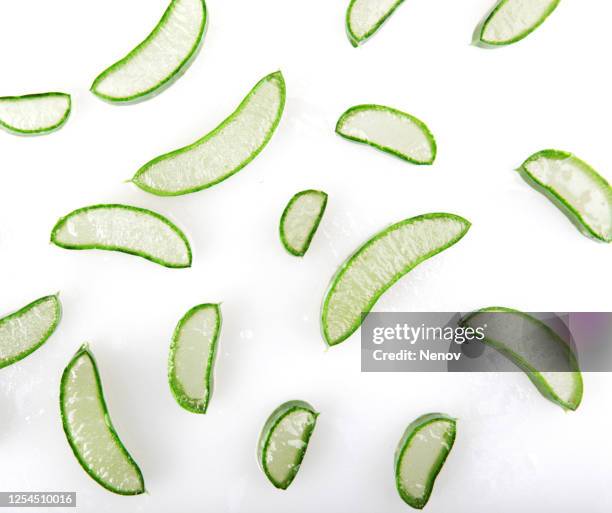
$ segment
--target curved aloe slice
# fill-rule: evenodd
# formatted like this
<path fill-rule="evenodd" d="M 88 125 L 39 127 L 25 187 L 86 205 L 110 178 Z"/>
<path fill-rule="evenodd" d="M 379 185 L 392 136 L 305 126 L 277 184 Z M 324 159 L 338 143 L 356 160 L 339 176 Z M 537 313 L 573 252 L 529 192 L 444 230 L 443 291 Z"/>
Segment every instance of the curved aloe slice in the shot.
<path fill-rule="evenodd" d="M 570 153 L 556 150 L 544 150 L 533 155 L 524 162 L 519 170 L 524 179 L 537 190 L 545 195 L 555 203 L 585 235 L 603 242 L 612 242 L 612 189 L 606 180 L 587 164 Z"/>
<path fill-rule="evenodd" d="M 465 317 L 460 323 L 473 327 L 484 327 L 485 337 L 481 342 L 496 349 L 523 370 L 538 389 L 542 395 L 565 409 L 576 410 L 581 402 L 583 391 L 582 376 L 576 359 L 568 343 L 547 325 L 538 319 L 517 310 L 499 307 L 490 307 L 475 312 Z"/>
<path fill-rule="evenodd" d="M 325 192 L 313 190 L 305 190 L 293 196 L 286 207 L 282 215 L 279 228 L 281 241 L 286 250 L 290 253 L 296 256 L 303 256 L 307 251 L 315 234 L 325 210 L 328 196 Z"/>
<path fill-rule="evenodd" d="M 280 121 L 285 101 L 285 84 L 281 73 L 277 72 L 267 76 L 258 82 L 234 112 L 214 130 L 190 145 L 160 156 L 145 164 L 135 175 L 131 181 L 145 191 L 161 196 L 173 196 L 186 194 L 205 189 L 223 181 L 239 171 L 254 159 L 268 143 Z"/>
<path fill-rule="evenodd" d="M 51 241 L 58 246 L 67 249 L 81 250 L 90 249 L 116 251 L 138 256 L 170 268 L 181 268 L 190 267 L 192 258 L 189 242 L 181 230 L 166 218 L 152 211 L 132 206 L 117 204 L 102 204 L 77 209 L 59 220 L 52 231 Z"/>
<path fill-rule="evenodd" d="M 206 8 L 204 0 L 172 0 L 159 22 L 148 37 L 123 58 L 102 72 L 94 81 L 90 90 L 100 98 L 113 102 L 127 102 L 142 99 L 160 92 L 182 74 L 191 63 L 202 41 L 206 22 Z"/>
<path fill-rule="evenodd" d="M 115 493 L 123 495 L 136 495 L 145 492 L 143 477 L 139 468 L 121 442 L 112 424 L 105 401 L 102 386 L 95 359 L 86 344 L 79 349 L 62 374 L 60 389 L 60 405 L 63 428 L 73 452 L 84 470 L 103 487 Z"/>
<path fill-rule="evenodd" d="M 23 135 L 40 135 L 49 133 L 61 127 L 68 119 L 71 109 L 71 98 L 69 94 L 54 92 L 34 94 L 20 96 L 14 96 L 0 97 L 0 126 L 13 133 Z"/>
<path fill-rule="evenodd" d="M 346 15 L 346 27 L 350 42 L 355 47 L 364 42 L 376 32 L 381 26 L 405 0 L 351 0 Z"/>
<path fill-rule="evenodd" d="M 263 428 L 258 445 L 258 461 L 263 471 L 274 486 L 280 489 L 287 489 L 297 474 L 307 449 L 308 443 L 316 424 L 317 414 L 309 403 L 301 401 L 290 401 L 280 406 L 270 415 Z"/>
<path fill-rule="evenodd" d="M 396 156 L 411 163 L 419 165 L 428 165 L 433 163 L 436 157 L 437 149 L 435 138 L 423 122 L 411 115 L 389 107 L 378 105 L 359 105 L 349 108 L 339 119 L 336 126 L 336 133 L 347 139 L 369 145 L 382 151 Z"/>
<path fill-rule="evenodd" d="M 61 305 L 58 296 L 54 295 L 41 298 L 27 305 L 16 312 L 0 319 L 0 368 L 8 366 L 26 357 L 44 344 L 47 339 L 52 335 L 59 323 L 61 316 Z"/>
<path fill-rule="evenodd" d="M 559 4 L 560 0 L 500 0 L 492 11 L 476 29 L 477 43 L 483 46 L 500 46 L 512 44 L 521 40 L 526 37 L 543 23 Z"/>
<path fill-rule="evenodd" d="M 377 234 L 363 245 L 342 264 L 334 277 L 323 301 L 322 314 L 322 330 L 326 343 L 331 346 L 341 343 L 357 330 L 361 324 L 363 315 L 368 313 L 383 293 L 402 277 L 422 262 L 455 244 L 466 234 L 471 224 L 463 218 L 452 214 L 431 213 L 404 220 L 389 227 Z"/>
<path fill-rule="evenodd" d="M 456 434 L 456 420 L 446 415 L 439 413 L 432 413 L 420 417 L 410 424 L 401 439 L 395 454 L 395 465 L 396 487 L 402 499 L 413 508 L 421 509 L 428 503 L 436 478 L 453 446 Z"/>
<path fill-rule="evenodd" d="M 169 384 L 175 398 L 181 407 L 193 413 L 206 413 L 208 405 L 213 389 L 213 371 L 222 319 L 219 304 L 203 304 L 194 307 L 187 312 L 179 322 L 172 337 L 169 360 Z"/>

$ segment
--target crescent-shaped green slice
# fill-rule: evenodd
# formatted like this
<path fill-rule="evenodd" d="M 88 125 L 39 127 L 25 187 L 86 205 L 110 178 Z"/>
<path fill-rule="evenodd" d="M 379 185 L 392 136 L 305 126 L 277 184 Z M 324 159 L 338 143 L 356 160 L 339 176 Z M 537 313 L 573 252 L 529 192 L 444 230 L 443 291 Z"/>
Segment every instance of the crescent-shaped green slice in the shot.
<path fill-rule="evenodd" d="M 476 44 L 489 47 L 503 46 L 515 43 L 525 38 L 540 26 L 557 7 L 561 0 L 500 0 L 491 12 L 476 29 Z"/>
<path fill-rule="evenodd" d="M 436 478 L 445 462 L 454 444 L 456 433 L 456 420 L 444 414 L 438 413 L 431 413 L 418 418 L 408 426 L 398 445 L 395 455 L 395 465 L 396 487 L 401 498 L 408 504 L 416 509 L 421 509 L 428 503 Z"/>
<path fill-rule="evenodd" d="M 42 346 L 53 333 L 58 326 L 61 316 L 61 304 L 57 295 L 53 295 L 41 298 L 25 306 L 16 312 L 0 319 L 0 368 L 8 366 L 26 357 Z"/>
<path fill-rule="evenodd" d="M 533 316 L 516 310 L 500 307 L 491 307 L 474 312 L 462 319 L 461 324 L 475 329 L 482 328 L 484 332 L 483 343 L 494 348 L 509 359 L 525 372 L 543 396 L 567 410 L 576 410 L 580 404 L 583 393 L 582 376 L 575 356 L 568 343 L 556 332 L 546 324 Z"/>
<path fill-rule="evenodd" d="M 202 414 L 206 413 L 213 389 L 213 374 L 218 342 L 222 320 L 219 304 L 202 304 L 192 308 L 181 318 L 173 334 L 169 358 L 168 371 L 170 388 L 178 404 L 188 411 Z"/>
<path fill-rule="evenodd" d="M 223 181 L 238 172 L 254 159 L 268 143 L 279 124 L 285 102 L 285 84 L 281 72 L 275 72 L 265 77 L 257 83 L 235 111 L 216 128 L 190 145 L 160 156 L 145 164 L 133 177 L 132 182 L 144 191 L 161 196 L 173 196 L 187 194 L 205 189 Z"/>
<path fill-rule="evenodd" d="M 190 267 L 192 258 L 189 242 L 181 230 L 168 219 L 155 212 L 146 209 L 120 204 L 102 204 L 77 209 L 58 221 L 51 233 L 51 242 L 62 248 L 76 250 L 95 249 L 121 252 L 141 257 L 166 267 L 175 268 Z"/>
<path fill-rule="evenodd" d="M 346 27 L 349 40 L 354 47 L 364 42 L 373 35 L 403 2 L 405 0 L 351 0 L 346 15 Z"/>
<path fill-rule="evenodd" d="M 60 387 L 60 406 L 63 428 L 72 451 L 83 468 L 96 482 L 112 492 L 122 495 L 137 495 L 145 492 L 143 476 L 139 468 L 125 448 L 113 426 L 104 397 L 101 380 L 95 360 L 90 350 L 85 344 L 76 353 L 63 372 Z"/>
<path fill-rule="evenodd" d="M 442 213 L 431 213 L 404 220 L 385 229 L 366 242 L 342 264 L 332 280 L 323 302 L 322 311 L 322 330 L 325 341 L 330 346 L 340 344 L 358 329 L 361 324 L 363 315 L 369 312 L 383 293 L 401 278 L 422 262 L 455 244 L 466 234 L 471 224 L 465 219 L 457 215 Z"/>
<path fill-rule="evenodd" d="M 41 135 L 49 133 L 58 129 L 65 124 L 70 114 L 71 108 L 71 98 L 68 94 L 56 92 L 14 96 L 0 97 L 0 126 L 12 133 L 19 135 Z"/>
<path fill-rule="evenodd" d="M 276 488 L 287 489 L 297 475 L 307 449 L 310 438 L 314 430 L 318 414 L 311 405 L 303 401 L 290 401 L 281 405 L 270 415 L 263 428 L 258 445 L 258 459 L 260 466 L 267 477 Z"/>
<path fill-rule="evenodd" d="M 182 74 L 191 63 L 202 42 L 207 18 L 205 0 L 172 0 L 158 23 L 151 33 L 137 46 L 124 57 L 101 73 L 94 81 L 90 90 L 100 98 L 112 102 L 132 102 L 148 98 L 160 92 Z"/>
<path fill-rule="evenodd" d="M 522 165 L 519 171 L 526 182 L 550 199 L 578 228 L 582 233 L 591 238 L 599 241 L 608 243 L 612 241 L 612 188 L 608 182 L 589 165 L 570 153 L 557 150 L 543 150 L 529 157 Z"/>
<path fill-rule="evenodd" d="M 317 230 L 326 207 L 328 197 L 325 192 L 313 190 L 306 190 L 298 193 L 293 196 L 286 207 L 281 217 L 279 229 L 281 242 L 287 251 L 294 256 L 302 256 L 306 253 Z"/>
<path fill-rule="evenodd" d="M 336 125 L 336 133 L 346 139 L 365 144 L 414 164 L 421 165 L 432 165 L 436 157 L 437 147 L 434 137 L 425 123 L 410 114 L 385 106 L 379 105 L 365 104 L 352 107 L 342 114 Z"/>

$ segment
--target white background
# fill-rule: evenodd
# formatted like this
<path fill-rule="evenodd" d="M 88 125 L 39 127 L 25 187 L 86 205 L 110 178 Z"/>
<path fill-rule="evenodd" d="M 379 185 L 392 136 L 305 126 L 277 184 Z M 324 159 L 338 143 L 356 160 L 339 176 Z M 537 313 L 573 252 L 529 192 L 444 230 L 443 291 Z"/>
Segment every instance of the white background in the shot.
<path fill-rule="evenodd" d="M 493 0 L 408 0 L 377 35 L 359 49 L 351 48 L 344 31 L 345 0 L 208 0 L 209 24 L 202 51 L 186 74 L 159 97 L 123 108 L 104 103 L 87 91 L 94 77 L 146 35 L 165 9 L 165 0 L 83 1 L 4 0 L 0 5 L 1 96 L 57 90 L 73 94 L 73 113 L 65 128 L 47 137 L 23 138 L 0 132 L 0 311 L 8 313 L 41 296 L 60 290 L 65 313 L 57 333 L 33 356 L 0 372 L 0 486 L 3 491 L 76 490 L 81 512 L 355 513 L 408 511 L 394 488 L 393 451 L 406 425 L 423 412 L 442 411 L 459 417 L 457 443 L 438 479 L 427 510 L 431 512 L 573 512 L 585 507 L 595 513 L 612 509 L 611 376 L 585 374 L 585 396 L 579 411 L 569 414 L 542 398 L 524 375 L 361 374 L 359 335 L 327 351 L 319 334 L 319 304 L 333 271 L 357 245 L 389 223 L 426 212 L 447 211 L 466 216 L 474 226 L 461 243 L 414 270 L 378 303 L 377 310 L 463 311 L 494 304 L 534 311 L 611 310 L 610 247 L 584 238 L 548 201 L 525 185 L 513 170 L 532 153 L 548 146 L 575 152 L 611 179 L 610 127 L 610 1 L 566 0 L 536 33 L 513 47 L 489 51 L 470 46 L 472 31 Z M 277 133 L 263 153 L 239 174 L 212 189 L 184 197 L 159 199 L 122 182 L 152 157 L 196 140 L 230 113 L 258 79 L 279 68 L 288 86 L 287 106 Z M 89 341 L 98 360 L 110 411 L 118 432 L 144 473 L 148 494 L 136 497 L 116 496 L 98 486 L 78 465 L 65 440 L 58 413 L 58 382 L 64 366 L 83 341 Z M 123 202 L 154 209 L 168 216 L 187 232 L 194 250 L 194 266 L 188 270 L 171 270 L 125 254 L 63 251 L 47 242 L 54 221 L 77 207 L 104 202 Z M 224 320 L 212 404 L 205 417 L 187 413 L 174 402 L 166 382 L 167 349 L 174 324 L 194 303 L 222 301 Z M 371 102 L 391 105 L 424 119 L 438 139 L 439 153 L 434 167 L 417 167 L 334 135 L 335 119 L 350 105 Z M 310 402 L 322 413 L 300 473 L 288 491 L 273 489 L 257 466 L 254 447 L 263 421 L 279 403 L 296 397 Z M 286 255 L 277 237 L 278 218 L 291 195 L 308 187 L 329 192 L 328 211 L 305 259 Z"/>

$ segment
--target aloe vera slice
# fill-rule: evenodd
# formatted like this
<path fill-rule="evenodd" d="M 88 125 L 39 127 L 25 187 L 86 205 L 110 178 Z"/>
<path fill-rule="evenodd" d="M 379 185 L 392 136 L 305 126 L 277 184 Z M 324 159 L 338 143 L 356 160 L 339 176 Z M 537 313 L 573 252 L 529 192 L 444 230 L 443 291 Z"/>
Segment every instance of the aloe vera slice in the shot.
<path fill-rule="evenodd" d="M 494 348 L 509 359 L 527 374 L 542 395 L 565 409 L 576 410 L 580 404 L 583 392 L 582 376 L 576 358 L 567 342 L 562 339 L 554 330 L 538 319 L 520 311 L 501 307 L 490 307 L 474 312 L 463 319 L 460 324 L 476 328 L 482 327 L 485 334 L 483 343 Z"/>
<path fill-rule="evenodd" d="M 333 278 L 324 299 L 322 309 L 322 330 L 325 341 L 330 346 L 340 344 L 358 329 L 361 324 L 363 315 L 368 313 L 386 290 L 419 264 L 455 244 L 466 234 L 471 225 L 467 220 L 456 215 L 443 213 L 431 213 L 403 220 L 378 233 L 364 244 L 343 263 Z"/>
<path fill-rule="evenodd" d="M 293 255 L 298 256 L 302 256 L 306 253 L 317 230 L 326 207 L 328 197 L 325 192 L 313 190 L 306 190 L 298 193 L 293 196 L 286 207 L 281 217 L 279 230 L 281 241 L 286 250 Z"/>
<path fill-rule="evenodd" d="M 124 57 L 102 72 L 94 81 L 90 90 L 100 98 L 112 102 L 130 102 L 147 98 L 160 92 L 182 74 L 191 63 L 199 48 L 203 38 L 207 18 L 205 0 L 172 0 L 159 22 L 147 38 Z"/>
<path fill-rule="evenodd" d="M 101 380 L 95 360 L 87 345 L 83 345 L 68 364 L 63 373 L 60 386 L 60 406 L 63 428 L 72 451 L 83 468 L 96 482 L 112 492 L 122 495 L 137 495 L 145 492 L 142 473 L 122 443 L 113 426 L 104 397 Z"/>
<path fill-rule="evenodd" d="M 583 233 L 589 237 L 604 242 L 612 242 L 612 189 L 609 183 L 591 167 L 586 163 L 570 153 L 556 150 L 543 150 L 529 157 L 522 165 L 519 171 L 524 179 L 537 190 L 553 201 L 579 229 Z"/>
<path fill-rule="evenodd" d="M 102 204 L 77 209 L 58 221 L 51 233 L 51 242 L 64 249 L 82 250 L 89 249 L 105 250 L 121 252 L 141 257 L 166 267 L 175 268 L 190 267 L 192 258 L 189 242 L 181 230 L 168 219 L 150 210 L 121 204 Z"/>
<path fill-rule="evenodd" d="M 368 145 L 417 165 L 429 165 L 433 163 L 437 152 L 437 148 L 434 136 L 423 122 L 411 115 L 393 108 L 379 105 L 364 104 L 352 107 L 342 114 L 336 125 L 336 133 L 347 139 Z"/>
<path fill-rule="evenodd" d="M 40 298 L 17 311 L 5 317 L 0 320 L 0 368 L 3 368 L 23 359 L 42 346 L 54 332 L 58 325 L 61 317 L 61 304 L 57 295 L 53 295 Z"/>
<path fill-rule="evenodd" d="M 257 83 L 235 111 L 216 128 L 192 144 L 153 159 L 136 172 L 132 182 L 147 192 L 161 196 L 173 196 L 187 194 L 205 189 L 223 181 L 242 169 L 258 155 L 270 140 L 280 121 L 285 102 L 285 84 L 281 72 L 275 72 L 265 77 Z"/>
<path fill-rule="evenodd" d="M 484 46 L 501 46 L 515 43 L 525 38 L 543 23 L 559 4 L 560 0 L 500 0 L 492 11 L 476 29 L 477 44 Z"/>
<path fill-rule="evenodd" d="M 351 44 L 355 47 L 364 42 L 373 35 L 403 2 L 405 0 L 351 0 L 346 15 L 346 27 L 348 36 Z"/>
<path fill-rule="evenodd" d="M 180 406 L 193 413 L 206 413 L 213 389 L 213 372 L 222 320 L 220 306 L 216 304 L 202 304 L 192 308 L 181 318 L 174 332 L 170 349 L 169 364 L 169 382 L 172 393 Z"/>
<path fill-rule="evenodd" d="M 261 468 L 272 484 L 279 489 L 287 489 L 297 475 L 307 449 L 309 441 L 315 427 L 318 414 L 309 403 L 301 401 L 290 401 L 281 405 L 270 415 L 263 428 L 258 445 L 258 460 Z"/>
<path fill-rule="evenodd" d="M 71 98 L 69 94 L 54 92 L 16 96 L 0 97 L 0 125 L 8 131 L 20 135 L 40 135 L 49 133 L 61 127 L 68 119 L 71 109 Z"/>
<path fill-rule="evenodd" d="M 401 439 L 395 454 L 395 465 L 396 487 L 402 499 L 413 508 L 422 509 L 428 502 L 437 476 L 454 444 L 456 433 L 456 420 L 444 414 L 438 413 L 431 413 L 420 417 L 409 425 Z"/>

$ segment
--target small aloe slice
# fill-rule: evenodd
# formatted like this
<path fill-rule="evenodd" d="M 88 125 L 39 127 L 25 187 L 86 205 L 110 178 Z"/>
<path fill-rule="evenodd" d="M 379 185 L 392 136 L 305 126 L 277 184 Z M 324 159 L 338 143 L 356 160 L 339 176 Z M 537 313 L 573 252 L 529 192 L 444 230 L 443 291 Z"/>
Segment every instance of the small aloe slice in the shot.
<path fill-rule="evenodd" d="M 216 128 L 192 144 L 153 159 L 136 172 L 132 182 L 145 191 L 160 196 L 173 196 L 187 194 L 205 189 L 225 180 L 242 169 L 260 153 L 270 140 L 280 121 L 285 102 L 285 84 L 281 72 L 275 72 L 265 77 L 257 83 L 235 111 Z"/>
<path fill-rule="evenodd" d="M 350 42 L 355 47 L 364 42 L 376 32 L 381 26 L 405 0 L 351 0 L 346 15 L 346 27 Z"/>
<path fill-rule="evenodd" d="M 543 150 L 529 157 L 522 165 L 519 171 L 526 182 L 553 201 L 579 229 L 583 233 L 591 238 L 608 243 L 612 241 L 612 189 L 609 183 L 591 167 L 586 163 L 570 153 L 556 150 Z"/>
<path fill-rule="evenodd" d="M 540 26 L 559 4 L 560 0 L 500 0 L 491 12 L 476 29 L 476 43 L 482 46 L 502 46 L 515 43 L 523 39 Z"/>
<path fill-rule="evenodd" d="M 166 218 L 152 211 L 132 206 L 117 204 L 102 204 L 77 209 L 59 220 L 52 231 L 51 240 L 56 245 L 65 249 L 81 250 L 90 249 L 116 251 L 139 256 L 166 267 L 175 268 L 190 267 L 192 258 L 189 242 L 181 230 Z"/>
<path fill-rule="evenodd" d="M 466 219 L 452 214 L 440 213 L 431 213 L 404 220 L 389 227 L 374 236 L 364 244 L 342 264 L 332 280 L 323 302 L 322 311 L 322 330 L 325 341 L 330 346 L 340 344 L 358 329 L 361 324 L 363 315 L 368 313 L 385 291 L 419 264 L 455 244 L 466 234 L 470 227 L 470 223 Z"/>
<path fill-rule="evenodd" d="M 500 307 L 490 307 L 475 312 L 462 319 L 461 324 L 475 328 L 482 327 L 485 334 L 483 343 L 496 349 L 523 370 L 538 389 L 542 395 L 565 409 L 576 410 L 580 404 L 583 392 L 582 376 L 576 358 L 567 342 L 546 324 L 532 316 L 516 310 Z"/>
<path fill-rule="evenodd" d="M 20 96 L 14 96 L 0 97 L 0 125 L 10 132 L 21 135 L 40 135 L 49 133 L 61 127 L 68 119 L 71 109 L 71 98 L 69 94 L 54 92 L 34 94 Z"/>
<path fill-rule="evenodd" d="M 456 433 L 456 420 L 444 414 L 438 413 L 431 413 L 420 417 L 409 425 L 401 439 L 395 454 L 395 465 L 396 487 L 402 499 L 413 508 L 422 509 L 428 502 L 437 476 L 454 444 Z"/>
<path fill-rule="evenodd" d="M 437 149 L 435 138 L 423 122 L 411 115 L 389 107 L 378 105 L 365 104 L 349 108 L 339 119 L 336 126 L 336 133 L 347 139 L 369 145 L 382 151 L 396 156 L 411 163 L 419 165 L 429 165 L 433 163 L 436 157 Z"/>
<path fill-rule="evenodd" d="M 204 0 L 172 0 L 161 19 L 151 33 L 137 46 L 123 58 L 101 73 L 94 81 L 90 90 L 100 98 L 112 102 L 131 102 L 147 98 L 160 92 L 182 74 L 191 63 L 202 41 L 206 22 L 206 8 Z"/>
<path fill-rule="evenodd" d="M 122 495 L 137 495 L 145 492 L 143 477 L 139 468 L 123 445 L 114 428 L 108 411 L 96 362 L 88 347 L 84 345 L 79 349 L 63 372 L 60 388 L 60 405 L 63 428 L 72 451 L 83 468 L 96 482 L 112 492 Z"/>
<path fill-rule="evenodd" d="M 203 304 L 194 307 L 187 312 L 179 322 L 172 337 L 169 360 L 169 382 L 172 393 L 181 407 L 193 413 L 206 413 L 213 389 L 213 372 L 222 320 L 219 304 Z"/>
<path fill-rule="evenodd" d="M 8 366 L 26 357 L 42 346 L 53 333 L 58 326 L 61 316 L 61 304 L 57 295 L 53 295 L 41 298 L 25 306 L 16 312 L 0 319 L 0 368 Z"/>
<path fill-rule="evenodd" d="M 318 414 L 309 403 L 301 401 L 290 401 L 281 405 L 270 415 L 263 428 L 258 445 L 258 461 L 263 471 L 273 485 L 280 489 L 287 489 L 297 474 L 308 446 L 309 440 L 315 427 Z"/>
<path fill-rule="evenodd" d="M 294 195 L 289 202 L 282 215 L 279 228 L 281 241 L 286 250 L 290 253 L 296 256 L 303 256 L 307 251 L 315 234 L 325 210 L 328 197 L 325 192 L 313 190 L 305 190 Z"/>

